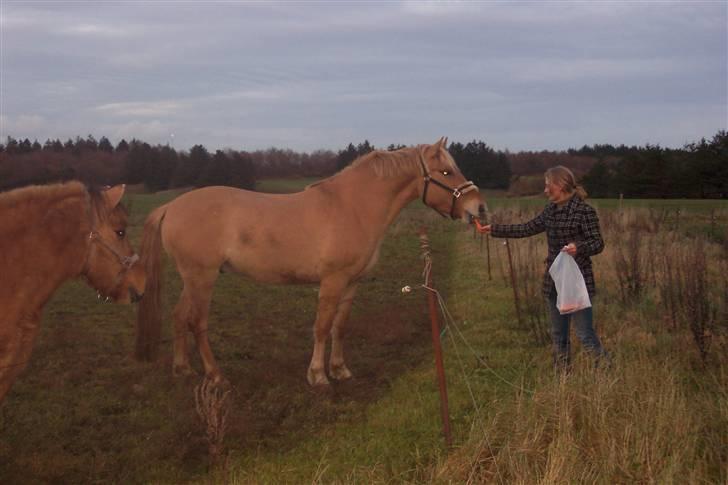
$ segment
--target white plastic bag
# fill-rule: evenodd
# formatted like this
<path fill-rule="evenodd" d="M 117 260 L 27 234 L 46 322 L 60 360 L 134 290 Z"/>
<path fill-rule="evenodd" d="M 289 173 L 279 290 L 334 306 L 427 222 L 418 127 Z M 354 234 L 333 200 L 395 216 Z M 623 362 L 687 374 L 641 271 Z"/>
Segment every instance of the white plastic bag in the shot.
<path fill-rule="evenodd" d="M 557 293 L 557 300 L 556 304 L 557 308 L 561 314 L 569 314 L 592 306 L 590 300 L 583 276 L 574 258 L 564 251 L 561 251 L 549 269 L 549 273 L 554 281 Z"/>

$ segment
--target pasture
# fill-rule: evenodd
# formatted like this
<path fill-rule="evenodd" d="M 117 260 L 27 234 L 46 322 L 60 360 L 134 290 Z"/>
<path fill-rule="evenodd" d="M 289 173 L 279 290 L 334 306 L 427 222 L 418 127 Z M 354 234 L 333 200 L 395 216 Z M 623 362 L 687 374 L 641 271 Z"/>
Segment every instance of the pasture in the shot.
<path fill-rule="evenodd" d="M 317 287 L 259 285 L 228 273 L 218 279 L 211 308 L 209 337 L 219 363 L 232 386 L 229 426 L 224 441 L 228 462 L 210 471 L 204 429 L 195 411 L 193 389 L 199 379 L 174 379 L 171 374 L 171 342 L 162 343 L 160 360 L 152 364 L 133 361 L 135 308 L 101 304 L 90 289 L 78 281 L 63 286 L 46 308 L 40 335 L 30 363 L 0 407 L 0 483 L 183 483 L 207 481 L 237 483 L 556 483 L 595 482 L 724 483 L 728 478 L 728 377 L 726 299 L 728 205 L 723 202 L 657 202 L 623 201 L 630 221 L 617 214 L 616 201 L 597 201 L 608 249 L 594 259 L 599 293 L 595 321 L 606 347 L 615 355 L 612 369 L 594 369 L 580 358 L 568 379 L 557 379 L 552 372 L 549 346 L 533 336 L 538 320 L 538 303 L 517 322 L 506 253 L 500 240 L 490 239 L 491 279 L 486 268 L 486 249 L 464 224 L 446 221 L 417 201 L 404 210 L 390 228 L 376 269 L 361 285 L 353 307 L 346 343 L 348 365 L 356 377 L 321 394 L 306 383 Z M 707 243 L 709 288 L 704 295 L 716 319 L 709 328 L 711 342 L 705 359 L 699 355 L 688 321 L 670 319 L 660 287 L 661 272 L 647 269 L 643 293 L 623 302 L 619 234 L 645 230 L 644 268 L 650 268 L 649 253 L 689 247 L 708 230 L 710 212 L 718 216 Z M 455 448 L 447 450 L 443 444 L 424 290 L 416 288 L 422 281 L 422 263 L 416 229 L 426 224 L 433 248 L 433 278 L 457 326 L 442 332 Z M 514 241 L 511 245 L 524 301 L 537 301 L 532 288 L 522 286 L 530 273 L 539 289 L 545 248 L 538 237 Z M 170 193 L 129 195 L 131 238 L 137 248 L 143 219 L 150 210 L 178 194 Z M 515 222 L 543 205 L 543 199 L 488 199 L 494 217 Z M 168 262 L 164 299 L 168 314 L 179 292 L 179 278 Z M 668 218 L 674 208 L 684 208 L 677 226 Z M 166 317 L 162 339 L 172 337 L 170 317 Z M 276 181 L 260 187 L 273 192 L 286 185 Z M 400 292 L 406 284 L 415 288 L 410 294 Z M 193 354 L 193 366 L 199 370 L 199 358 Z"/>

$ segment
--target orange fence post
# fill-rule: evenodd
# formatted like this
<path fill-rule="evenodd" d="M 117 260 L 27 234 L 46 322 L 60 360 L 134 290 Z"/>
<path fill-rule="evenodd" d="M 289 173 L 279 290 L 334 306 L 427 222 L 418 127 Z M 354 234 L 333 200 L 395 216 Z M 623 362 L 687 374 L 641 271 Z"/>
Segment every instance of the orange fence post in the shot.
<path fill-rule="evenodd" d="M 440 406 L 444 437 L 448 447 L 452 446 L 452 438 L 450 428 L 450 423 L 446 382 L 440 336 L 440 330 L 438 312 L 433 288 L 429 240 L 424 227 L 420 229 L 419 236 L 425 262 L 425 283 L 431 323 L 431 328 L 433 345 L 440 397 Z"/>

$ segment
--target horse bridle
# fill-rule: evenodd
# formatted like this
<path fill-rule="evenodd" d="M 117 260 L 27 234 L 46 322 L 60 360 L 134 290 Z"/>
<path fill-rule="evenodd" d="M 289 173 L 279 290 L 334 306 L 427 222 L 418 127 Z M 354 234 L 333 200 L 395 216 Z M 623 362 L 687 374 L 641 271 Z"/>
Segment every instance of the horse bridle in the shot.
<path fill-rule="evenodd" d="M 89 202 L 89 218 L 91 222 L 91 230 L 88 236 L 89 245 L 86 254 L 84 266 L 81 274 L 89 281 L 88 272 L 90 269 L 88 265 L 91 251 L 91 244 L 96 241 L 104 248 L 116 257 L 117 261 L 121 264 L 122 268 L 117 275 L 113 284 L 112 294 L 116 293 L 127 272 L 133 267 L 135 263 L 139 261 L 139 256 L 135 253 L 131 256 L 124 256 L 117 251 L 101 237 L 100 233 L 95 228 L 91 214 L 92 210 L 90 200 Z M 99 299 L 102 297 L 101 292 L 97 290 Z M 105 301 L 109 300 L 110 296 L 105 296 Z"/>
<path fill-rule="evenodd" d="M 455 219 L 455 205 L 458 199 L 463 195 L 473 190 L 478 190 L 478 187 L 471 181 L 467 181 L 454 188 L 447 185 L 432 177 L 423 156 L 422 151 L 419 152 L 419 160 L 423 172 L 424 186 L 422 200 L 425 205 L 434 209 L 445 218 L 445 215 L 435 208 L 427 204 L 426 198 L 429 184 L 431 183 L 451 193 L 452 197 L 452 201 L 450 215 L 451 219 Z"/>

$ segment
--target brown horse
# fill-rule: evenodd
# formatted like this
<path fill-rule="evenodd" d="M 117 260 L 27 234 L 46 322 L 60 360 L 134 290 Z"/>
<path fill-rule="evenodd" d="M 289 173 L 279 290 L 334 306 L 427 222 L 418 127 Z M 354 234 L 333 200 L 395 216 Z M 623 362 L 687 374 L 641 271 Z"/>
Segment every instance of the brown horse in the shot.
<path fill-rule="evenodd" d="M 120 203 L 125 187 L 121 185 L 103 191 L 88 189 L 78 181 L 63 184 L 27 187 L 0 194 L 0 267 L 3 271 L 0 292 L 0 402 L 4 397 L 16 378 L 28 362 L 39 326 L 42 309 L 57 288 L 68 279 L 81 276 L 105 298 L 127 303 L 139 299 L 145 284 L 145 274 L 126 237 L 127 213 Z"/>
<path fill-rule="evenodd" d="M 146 220 L 141 251 L 143 264 L 147 272 L 146 295 L 139 308 L 137 354 L 140 359 L 154 359 L 161 326 L 160 302 L 161 246 L 172 257 L 183 282 L 183 290 L 173 313 L 175 328 L 173 369 L 175 374 L 191 373 L 187 347 L 187 332 L 194 334 L 203 363 L 206 376 L 216 382 L 222 379 L 209 345 L 207 331 L 209 307 L 214 284 L 220 272 L 235 271 L 262 282 L 279 283 L 320 283 L 317 313 L 314 326 L 314 349 L 307 376 L 310 385 L 324 385 L 329 383 L 324 368 L 325 343 L 330 333 L 333 340 L 328 373 L 333 379 L 346 379 L 352 375 L 345 365 L 341 340 L 342 328 L 348 317 L 358 282 L 375 265 L 386 229 L 408 203 L 419 197 L 429 206 L 441 214 L 468 222 L 485 210 L 476 185 L 465 180 L 446 148 L 446 138 L 434 144 L 405 148 L 393 152 L 375 151 L 365 155 L 337 174 L 293 194 L 265 194 L 225 187 L 208 187 L 186 193 L 153 211 Z"/>

